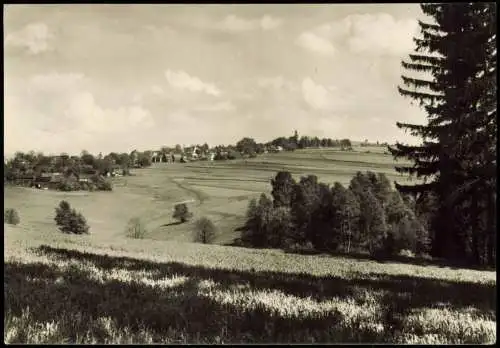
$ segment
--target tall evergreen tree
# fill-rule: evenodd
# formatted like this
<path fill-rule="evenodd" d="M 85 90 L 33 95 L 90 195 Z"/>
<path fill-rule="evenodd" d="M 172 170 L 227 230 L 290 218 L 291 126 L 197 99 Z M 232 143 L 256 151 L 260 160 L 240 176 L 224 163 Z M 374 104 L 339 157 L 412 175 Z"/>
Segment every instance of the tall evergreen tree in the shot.
<path fill-rule="evenodd" d="M 496 162 L 489 165 L 479 165 L 481 155 L 488 158 L 495 158 L 492 153 L 492 135 L 496 130 L 496 121 L 492 121 L 490 110 L 495 103 L 492 93 L 485 91 L 493 86 L 491 68 L 484 67 L 497 61 L 491 41 L 496 34 L 496 4 L 474 3 L 452 3 L 448 4 L 421 4 L 423 13 L 435 19 L 433 24 L 419 21 L 422 37 L 414 39 L 417 53 L 409 55 L 410 62 L 402 62 L 404 69 L 431 74 L 431 79 L 402 76 L 404 88 L 398 87 L 400 94 L 417 100 L 427 113 L 428 121 L 426 125 L 398 123 L 398 127 L 408 130 L 415 136 L 421 137 L 424 141 L 418 147 L 399 144 L 388 149 L 396 158 L 404 157 L 413 161 L 413 166 L 396 168 L 398 172 L 413 175 L 423 179 L 423 183 L 415 185 L 396 185 L 401 192 L 410 192 L 418 195 L 430 191 L 436 194 L 440 203 L 433 225 L 434 232 L 433 255 L 450 258 L 462 258 L 468 247 L 468 234 L 477 233 L 470 228 L 474 217 L 469 218 L 471 205 L 465 193 L 480 181 L 473 172 L 481 172 L 484 178 L 482 182 L 492 184 L 491 173 L 496 171 Z"/>

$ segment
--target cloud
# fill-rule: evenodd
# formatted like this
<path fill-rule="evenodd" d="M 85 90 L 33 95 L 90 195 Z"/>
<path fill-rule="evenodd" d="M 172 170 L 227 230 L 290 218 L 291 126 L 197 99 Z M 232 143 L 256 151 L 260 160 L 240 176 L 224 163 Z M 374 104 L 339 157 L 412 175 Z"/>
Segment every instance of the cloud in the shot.
<path fill-rule="evenodd" d="M 168 70 L 165 72 L 165 76 L 168 82 L 172 87 L 183 90 L 187 90 L 193 92 L 203 92 L 210 95 L 214 96 L 218 96 L 222 93 L 214 84 L 202 82 L 199 78 L 190 76 L 190 75 L 183 71 L 176 71 Z"/>
<path fill-rule="evenodd" d="M 67 107 L 64 111 L 64 115 L 69 119 L 80 125 L 82 130 L 89 133 L 98 133 L 121 132 L 128 131 L 131 127 L 135 127 L 147 128 L 151 127 L 154 123 L 149 111 L 138 105 L 133 105 L 114 109 L 112 108 L 105 108 L 97 104 L 92 93 L 87 91 L 83 91 L 72 96 Z"/>
<path fill-rule="evenodd" d="M 277 90 L 287 90 L 291 91 L 296 89 L 293 83 L 284 79 L 284 77 L 280 75 L 281 76 L 271 77 L 261 77 L 257 79 L 257 84 L 262 88 L 271 88 Z"/>
<path fill-rule="evenodd" d="M 155 94 L 156 95 L 163 95 L 165 93 L 162 87 L 157 85 L 153 85 L 151 88 L 151 93 Z"/>
<path fill-rule="evenodd" d="M 6 36 L 5 41 L 6 46 L 14 46 L 21 47 L 27 50 L 29 53 L 34 55 L 50 50 L 49 42 L 53 37 L 49 30 L 48 26 L 46 24 L 39 22 L 41 23 L 35 23 L 29 24 L 22 29 L 18 31 L 10 33 Z"/>
<path fill-rule="evenodd" d="M 54 73 L 36 75 L 29 79 L 10 83 L 6 86 L 5 121 L 6 147 L 17 150 L 32 147 L 58 151 L 78 151 L 84 148 L 90 148 L 113 140 L 121 142 L 131 139 L 125 135 L 150 128 L 155 122 L 150 112 L 137 102 L 118 107 L 110 107 L 100 104 L 92 91 L 92 81 L 81 74 L 70 73 L 66 74 Z M 22 102 L 28 99 L 30 103 Z"/>
<path fill-rule="evenodd" d="M 297 43 L 307 49 L 323 54 L 333 54 L 336 47 L 345 46 L 351 53 L 365 53 L 371 55 L 400 55 L 409 53 L 414 49 L 413 38 L 418 32 L 418 22 L 414 19 L 402 19 L 398 20 L 389 14 L 385 13 L 378 13 L 374 14 L 356 14 L 350 15 L 338 21 L 323 24 L 308 31 L 302 33 L 297 39 Z"/>
<path fill-rule="evenodd" d="M 304 32 L 297 38 L 296 43 L 306 49 L 324 55 L 331 56 L 335 54 L 335 48 L 329 40 L 311 32 Z"/>
<path fill-rule="evenodd" d="M 367 14 L 361 15 L 354 15 L 347 17 L 346 21 L 350 23 L 351 28 L 350 30 L 351 34 L 348 40 L 348 44 L 352 52 L 358 53 L 365 52 L 373 54 L 389 54 L 396 55 L 410 53 L 414 48 L 414 44 L 412 39 L 418 31 L 418 24 L 416 20 L 408 19 L 397 20 L 389 14 L 382 13 L 371 15 Z"/>
<path fill-rule="evenodd" d="M 304 99 L 308 105 L 314 109 L 322 110 L 326 110 L 332 108 L 332 102 L 330 96 L 330 92 L 323 85 L 317 84 L 309 77 L 303 80 L 302 85 L 302 94 Z"/>
<path fill-rule="evenodd" d="M 197 107 L 193 108 L 193 111 L 200 111 L 204 112 L 205 111 L 209 112 L 226 111 L 233 111 L 237 108 L 235 106 L 232 102 L 226 101 L 222 102 L 211 104 Z"/>
<path fill-rule="evenodd" d="M 55 92 L 68 91 L 78 87 L 82 83 L 84 82 L 85 77 L 83 74 L 75 73 L 69 73 L 63 74 L 55 72 L 51 72 L 51 73 L 35 75 L 29 80 L 29 84 L 28 86 L 30 90 L 49 92 Z"/>
<path fill-rule="evenodd" d="M 283 21 L 279 18 L 274 17 L 266 15 L 259 19 L 247 19 L 239 17 L 235 15 L 227 15 L 223 20 L 219 22 L 214 25 L 215 28 L 220 30 L 232 32 L 241 32 L 257 30 L 261 30 L 266 31 L 275 29 L 282 25 Z"/>

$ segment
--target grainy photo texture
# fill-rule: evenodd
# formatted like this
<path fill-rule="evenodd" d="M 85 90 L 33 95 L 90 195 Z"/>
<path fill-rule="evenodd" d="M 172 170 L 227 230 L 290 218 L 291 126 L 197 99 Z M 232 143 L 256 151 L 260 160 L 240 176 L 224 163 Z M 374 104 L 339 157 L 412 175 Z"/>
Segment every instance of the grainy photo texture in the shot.
<path fill-rule="evenodd" d="M 497 13 L 496 3 L 216 5 L 188 4 L 98 4 L 4 5 L 4 342 L 18 344 L 235 344 L 267 343 L 392 344 L 491 344 L 496 342 Z"/>

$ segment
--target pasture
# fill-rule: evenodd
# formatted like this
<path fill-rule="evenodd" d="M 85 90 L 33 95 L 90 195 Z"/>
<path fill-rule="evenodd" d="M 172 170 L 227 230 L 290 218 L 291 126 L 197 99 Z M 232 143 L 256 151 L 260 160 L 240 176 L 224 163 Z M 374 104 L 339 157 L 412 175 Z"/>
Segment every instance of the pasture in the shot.
<path fill-rule="evenodd" d="M 187 202 L 188 207 L 194 214 L 194 220 L 198 217 L 207 216 L 214 222 L 219 231 L 215 244 L 224 244 L 232 242 L 238 235 L 237 229 L 243 225 L 248 201 L 252 198 L 258 198 L 262 192 L 269 194 L 271 190 L 270 181 L 279 170 L 289 170 L 296 179 L 311 174 L 317 175 L 320 181 L 333 184 L 336 180 L 347 186 L 355 171 L 372 171 L 385 173 L 391 181 L 408 181 L 394 171 L 394 161 L 391 156 L 382 153 L 384 148 L 359 148 L 354 152 L 344 152 L 332 149 L 309 149 L 290 152 L 267 154 L 252 159 L 215 162 L 193 162 L 185 164 L 157 164 L 149 168 L 134 170 L 135 176 L 115 178 L 113 182 L 114 188 L 113 192 L 76 192 L 68 193 L 20 188 L 5 188 L 5 205 L 16 209 L 21 213 L 24 224 L 39 230 L 57 231 L 53 220 L 54 210 L 60 200 L 65 199 L 75 208 L 83 213 L 87 219 L 93 235 L 89 238 L 103 240 L 113 240 L 124 237 L 124 230 L 128 220 L 132 217 L 138 216 L 146 223 L 147 233 L 146 238 L 160 240 L 191 241 L 192 221 L 184 224 L 176 224 L 172 217 L 173 208 L 176 202 Z"/>
<path fill-rule="evenodd" d="M 4 225 L 4 273 L 5 299 L 4 340 L 8 343 L 116 343 L 129 344 L 152 343 L 355 343 L 494 343 L 496 339 L 496 273 L 403 263 L 382 263 L 360 258 L 294 255 L 275 250 L 263 250 L 190 243 L 192 223 L 174 224 L 171 217 L 174 202 L 188 201 L 195 218 L 209 216 L 219 228 L 218 244 L 230 242 L 236 235 L 235 229 L 242 225 L 248 200 L 270 190 L 269 180 L 279 170 L 289 170 L 295 176 L 317 174 L 320 181 L 331 183 L 338 181 L 346 185 L 356 171 L 372 170 L 386 173 L 390 180 L 403 180 L 394 171 L 392 158 L 382 153 L 341 152 L 324 149 L 265 155 L 254 159 L 225 162 L 199 162 L 158 166 L 135 171 L 136 176 L 114 179 L 114 192 L 67 193 L 5 187 L 5 206 L 19 210 L 21 223 L 17 226 Z M 61 199 L 65 199 L 88 219 L 92 234 L 88 236 L 64 235 L 57 231 L 54 221 L 55 208 Z M 142 240 L 126 238 L 124 230 L 128 219 L 137 215 L 147 222 L 148 235 Z"/>

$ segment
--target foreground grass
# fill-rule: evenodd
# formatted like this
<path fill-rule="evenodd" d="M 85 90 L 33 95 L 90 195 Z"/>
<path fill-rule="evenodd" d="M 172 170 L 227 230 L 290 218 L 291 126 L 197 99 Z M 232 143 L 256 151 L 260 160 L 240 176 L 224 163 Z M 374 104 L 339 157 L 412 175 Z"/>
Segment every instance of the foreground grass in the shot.
<path fill-rule="evenodd" d="M 118 343 L 125 344 L 148 343 L 253 343 L 290 342 L 311 343 L 326 342 L 337 343 L 364 342 L 452 344 L 469 343 L 492 343 L 496 341 L 496 273 L 399 264 L 388 264 L 344 258 L 284 254 L 273 250 L 248 250 L 239 248 L 141 240 L 112 245 L 94 244 L 84 237 L 65 237 L 50 243 L 21 241 L 19 228 L 8 228 L 5 237 L 5 301 L 4 338 L 7 343 Z"/>

